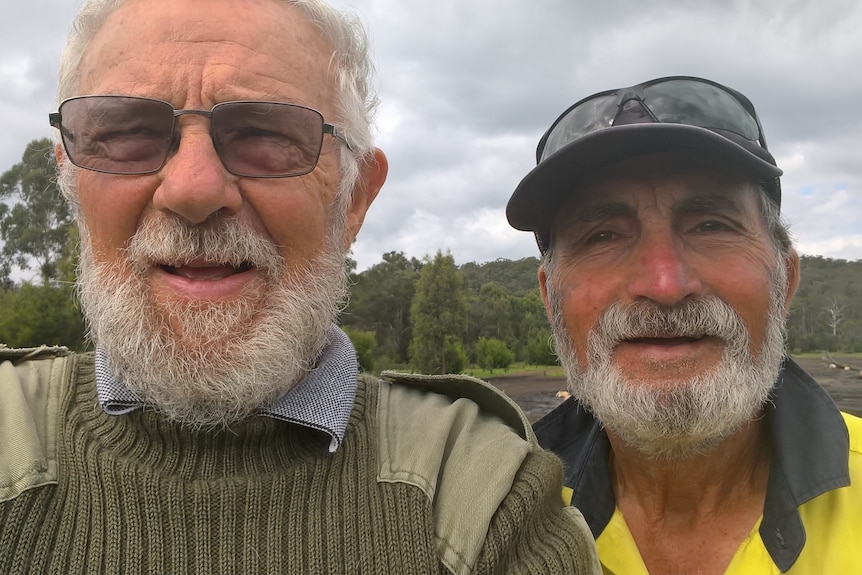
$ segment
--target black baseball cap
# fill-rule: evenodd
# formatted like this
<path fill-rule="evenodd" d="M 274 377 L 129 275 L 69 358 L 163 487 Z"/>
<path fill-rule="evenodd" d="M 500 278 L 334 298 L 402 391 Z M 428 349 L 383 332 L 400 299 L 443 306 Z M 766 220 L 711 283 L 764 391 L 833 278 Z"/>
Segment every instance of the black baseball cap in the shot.
<path fill-rule="evenodd" d="M 682 150 L 733 166 L 762 184 L 775 204 L 781 206 L 780 177 L 782 173 L 768 149 L 760 121 L 750 100 L 737 91 L 710 80 L 688 76 L 672 76 L 651 80 L 631 87 L 604 91 L 584 98 L 563 112 L 541 138 L 537 150 L 537 166 L 524 177 L 509 200 L 506 210 L 508 221 L 516 229 L 534 232 L 541 252 L 545 252 L 549 246 L 554 217 L 561 206 L 577 189 L 578 181 L 595 169 L 625 158 L 672 150 Z"/>

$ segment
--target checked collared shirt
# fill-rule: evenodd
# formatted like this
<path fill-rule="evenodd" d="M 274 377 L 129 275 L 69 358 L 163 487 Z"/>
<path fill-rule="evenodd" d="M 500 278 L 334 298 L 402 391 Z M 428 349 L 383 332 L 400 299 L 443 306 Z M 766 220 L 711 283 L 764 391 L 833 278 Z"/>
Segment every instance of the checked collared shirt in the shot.
<path fill-rule="evenodd" d="M 338 326 L 332 325 L 327 332 L 328 341 L 315 368 L 284 395 L 258 414 L 319 430 L 330 436 L 329 452 L 335 452 L 342 443 L 355 398 L 359 368 L 355 350 L 348 336 Z M 133 392 L 113 373 L 104 349 L 97 347 L 95 355 L 96 386 L 100 405 L 105 412 L 111 415 L 121 415 L 147 407 L 146 403 Z"/>

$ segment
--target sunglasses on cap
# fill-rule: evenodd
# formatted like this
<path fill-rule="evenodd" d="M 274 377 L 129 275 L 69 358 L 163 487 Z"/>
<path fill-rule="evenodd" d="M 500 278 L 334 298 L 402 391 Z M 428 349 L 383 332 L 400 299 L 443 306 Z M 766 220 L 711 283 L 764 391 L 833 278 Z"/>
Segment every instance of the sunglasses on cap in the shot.
<path fill-rule="evenodd" d="M 534 232 L 541 252 L 545 253 L 550 245 L 552 223 L 564 201 L 578 193 L 578 182 L 599 167 L 624 159 L 656 153 L 681 151 L 706 158 L 717 165 L 733 167 L 762 185 L 775 204 L 780 206 L 781 194 L 779 177 L 782 173 L 768 149 L 762 127 L 753 105 L 745 96 L 735 90 L 709 80 L 687 76 L 674 76 L 655 79 L 634 86 L 600 92 L 580 100 L 563 112 L 541 138 L 536 153 L 537 165 L 523 178 L 510 198 L 506 208 L 507 220 L 516 229 Z"/>
<path fill-rule="evenodd" d="M 214 148 L 226 170 L 234 175 L 259 178 L 279 178 L 304 175 L 312 171 L 318 163 L 324 135 L 329 134 L 340 140 L 350 149 L 345 136 L 332 124 L 325 123 L 321 113 L 311 108 L 289 103 L 261 101 L 233 101 L 216 104 L 211 110 L 183 109 L 177 110 L 168 102 L 151 98 L 110 95 L 93 95 L 65 99 L 56 112 L 49 115 L 50 125 L 59 129 L 66 154 L 74 165 L 90 170 L 112 174 L 137 175 L 158 172 L 179 146 L 180 134 L 177 128 L 177 118 L 184 115 L 200 115 L 210 119 L 210 132 Z"/>
<path fill-rule="evenodd" d="M 712 130 L 726 136 L 731 135 L 738 144 L 740 138 L 746 141 L 748 150 L 756 153 L 756 148 L 767 150 L 766 140 L 758 117 L 752 103 L 741 93 L 710 80 L 685 76 L 676 76 L 656 79 L 627 88 L 604 91 L 580 100 L 564 112 L 544 135 L 537 148 L 537 159 L 539 163 L 567 144 L 590 133 L 617 125 L 649 122 L 690 125 Z"/>

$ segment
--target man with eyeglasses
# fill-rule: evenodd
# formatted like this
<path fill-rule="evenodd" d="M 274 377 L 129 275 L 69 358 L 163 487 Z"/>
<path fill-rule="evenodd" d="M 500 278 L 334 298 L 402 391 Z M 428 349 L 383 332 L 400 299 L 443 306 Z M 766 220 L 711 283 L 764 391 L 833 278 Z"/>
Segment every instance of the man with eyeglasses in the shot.
<path fill-rule="evenodd" d="M 63 193 L 76 209 L 81 238 L 79 294 L 95 345 L 94 354 L 72 354 L 61 348 L 0 351 L 0 573 L 367 574 L 599 573 L 594 543 L 581 514 L 561 502 L 560 459 L 540 449 L 525 417 L 510 400 L 484 383 L 468 378 L 359 375 L 354 348 L 333 321 L 346 292 L 345 256 L 386 176 L 386 158 L 371 142 L 370 121 L 376 99 L 369 85 L 371 65 L 361 24 L 317 0 L 91 0 L 84 5 L 67 40 L 60 71 L 60 106 L 49 117 L 61 140 L 56 149 Z"/>
<path fill-rule="evenodd" d="M 769 150 L 753 104 L 739 92 L 712 81 L 690 77 L 668 77 L 587 97 L 568 108 L 539 141 L 536 167 L 524 177 L 507 204 L 507 218 L 514 228 L 534 232 L 542 257 L 538 278 L 572 396 L 533 426 L 541 444 L 559 454 L 565 463 L 565 495 L 582 511 L 595 537 L 604 572 L 629 575 L 680 573 L 752 575 L 761 573 L 862 574 L 862 420 L 839 411 L 824 390 L 784 353 L 784 320 L 799 279 L 799 259 L 780 215 L 780 170 Z"/>

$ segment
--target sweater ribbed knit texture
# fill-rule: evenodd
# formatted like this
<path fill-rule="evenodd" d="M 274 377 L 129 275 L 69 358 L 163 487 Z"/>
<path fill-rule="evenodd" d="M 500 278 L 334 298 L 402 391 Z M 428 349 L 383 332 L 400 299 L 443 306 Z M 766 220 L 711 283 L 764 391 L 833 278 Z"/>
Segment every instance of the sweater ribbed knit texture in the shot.
<path fill-rule="evenodd" d="M 227 574 L 448 573 L 435 552 L 432 503 L 423 492 L 410 484 L 376 481 L 375 416 L 378 389 L 373 381 L 361 378 L 345 441 L 335 454 L 327 453 L 328 437 L 314 430 L 268 418 L 253 418 L 221 431 L 195 431 L 167 420 L 153 411 L 142 411 L 119 417 L 104 415 L 97 402 L 92 361 L 80 360 L 77 366 L 76 383 L 63 399 L 58 433 L 59 483 L 32 489 L 0 505 L 0 574 Z M 475 572 L 575 573 L 559 566 L 571 564 L 581 536 L 559 512 L 559 491 L 552 493 L 560 472 L 554 458 L 545 453 L 527 458 L 511 494 L 497 512 Z"/>

